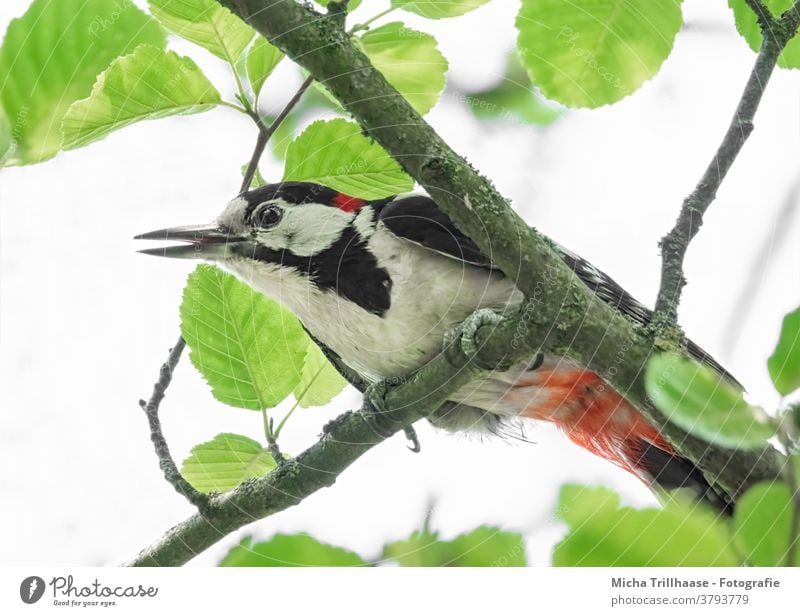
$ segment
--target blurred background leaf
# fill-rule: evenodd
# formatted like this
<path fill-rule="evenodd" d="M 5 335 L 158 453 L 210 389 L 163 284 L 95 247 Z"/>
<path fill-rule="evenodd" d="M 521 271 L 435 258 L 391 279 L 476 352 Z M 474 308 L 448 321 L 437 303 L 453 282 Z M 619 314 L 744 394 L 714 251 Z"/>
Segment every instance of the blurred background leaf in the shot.
<path fill-rule="evenodd" d="M 519 533 L 503 531 L 498 528 L 487 526 L 481 526 L 470 532 L 458 536 L 451 540 L 441 540 L 437 532 L 431 531 L 426 527 L 412 534 L 408 539 L 391 543 L 385 546 L 382 558 L 396 561 L 402 566 L 422 566 L 429 567 L 452 566 L 523 566 L 527 565 L 523 536 Z"/>
<path fill-rule="evenodd" d="M 469 91 L 463 94 L 464 101 L 477 118 L 483 120 L 503 120 L 539 126 L 550 125 L 562 116 L 563 111 L 541 97 L 535 90 L 528 75 L 520 63 L 517 55 L 515 51 L 510 53 L 506 70 L 500 81 L 493 87 L 478 91 Z"/>
<path fill-rule="evenodd" d="M 569 533 L 554 549 L 553 564 L 559 566 L 734 566 L 741 564 L 738 556 L 733 552 L 726 520 L 700 503 L 672 499 L 661 509 L 652 508 L 640 509 L 619 505 L 619 497 L 610 489 L 567 484 L 562 487 L 555 515 L 567 524 Z"/>
<path fill-rule="evenodd" d="M 800 307 L 784 317 L 778 342 L 773 353 L 768 359 L 767 363 L 770 376 L 776 388 L 781 395 L 788 395 L 800 387 Z"/>
<path fill-rule="evenodd" d="M 734 518 L 736 533 L 736 542 L 748 563 L 754 566 L 783 566 L 789 547 L 791 520 L 794 508 L 789 487 L 782 483 L 760 483 L 749 489 L 737 502 Z"/>
<path fill-rule="evenodd" d="M 219 566 L 256 567 L 333 566 L 362 566 L 368 564 L 354 552 L 320 542 L 307 534 L 281 535 L 274 535 L 270 540 L 254 543 L 252 538 L 245 538 L 222 559 Z"/>
<path fill-rule="evenodd" d="M 662 353 L 651 358 L 646 368 L 645 383 L 648 396 L 670 421 L 698 437 L 721 446 L 747 448 L 763 446 L 775 433 L 775 425 L 761 409 L 749 405 L 744 399 L 742 391 L 722 376 L 709 367 L 671 353 Z"/>

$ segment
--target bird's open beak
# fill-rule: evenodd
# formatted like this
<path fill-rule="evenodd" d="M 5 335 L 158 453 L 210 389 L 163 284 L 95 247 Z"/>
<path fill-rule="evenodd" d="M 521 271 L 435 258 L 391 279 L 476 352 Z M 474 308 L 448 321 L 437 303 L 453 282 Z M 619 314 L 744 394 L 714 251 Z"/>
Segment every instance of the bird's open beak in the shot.
<path fill-rule="evenodd" d="M 162 229 L 135 236 L 134 239 L 151 240 L 166 240 L 187 242 L 187 244 L 172 246 L 145 249 L 137 251 L 144 254 L 176 258 L 198 259 L 224 257 L 232 245 L 244 239 L 231 234 L 231 231 L 215 224 L 209 225 L 194 225 Z"/>

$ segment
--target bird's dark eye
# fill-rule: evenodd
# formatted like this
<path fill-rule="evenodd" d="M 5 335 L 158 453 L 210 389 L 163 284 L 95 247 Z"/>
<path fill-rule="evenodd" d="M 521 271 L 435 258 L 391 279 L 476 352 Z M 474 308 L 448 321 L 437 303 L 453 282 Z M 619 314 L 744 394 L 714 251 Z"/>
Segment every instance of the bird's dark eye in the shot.
<path fill-rule="evenodd" d="M 251 221 L 253 225 L 265 229 L 275 226 L 282 219 L 283 211 L 278 205 L 268 205 L 257 210 L 253 215 Z"/>

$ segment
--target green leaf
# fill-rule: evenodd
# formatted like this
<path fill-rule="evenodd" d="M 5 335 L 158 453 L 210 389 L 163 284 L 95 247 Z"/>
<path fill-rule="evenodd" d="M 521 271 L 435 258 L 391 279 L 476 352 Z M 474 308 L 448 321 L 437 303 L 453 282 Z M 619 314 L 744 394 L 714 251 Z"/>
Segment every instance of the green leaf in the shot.
<path fill-rule="evenodd" d="M 305 408 L 327 405 L 331 400 L 343 390 L 347 382 L 327 359 L 318 346 L 309 337 L 308 346 L 303 365 L 301 380 L 295 388 L 294 394 L 300 407 Z"/>
<path fill-rule="evenodd" d="M 491 88 L 466 94 L 462 98 L 478 119 L 500 119 L 541 126 L 549 125 L 562 116 L 562 112 L 541 98 L 533 89 L 527 74 L 520 63 L 516 53 L 510 54 L 506 71 L 499 84 Z"/>
<path fill-rule="evenodd" d="M 431 35 L 410 29 L 400 22 L 394 22 L 370 30 L 357 40 L 377 69 L 384 75 L 388 82 L 398 90 L 419 113 L 424 115 L 437 103 L 445 85 L 445 76 L 448 66 L 447 61 L 438 49 L 436 39 Z"/>
<path fill-rule="evenodd" d="M 380 146 L 362 135 L 359 125 L 342 119 L 316 121 L 307 127 L 300 136 L 288 146 L 283 180 L 315 182 L 352 196 L 367 199 L 376 199 L 408 191 L 413 188 L 413 181 Z"/>
<path fill-rule="evenodd" d="M 306 351 L 307 336 L 295 317 L 281 306 L 234 277 L 210 265 L 201 265 L 189 276 L 180 309 L 182 334 L 191 350 L 190 359 L 209 384 L 216 398 L 230 406 L 258 410 L 275 406 L 294 390 L 300 380 L 303 358 Z"/>
<path fill-rule="evenodd" d="M 264 38 L 259 36 L 248 51 L 246 61 L 247 75 L 254 93 L 258 97 L 267 79 L 284 56 L 280 50 L 272 45 Z"/>
<path fill-rule="evenodd" d="M 800 307 L 784 317 L 778 343 L 772 355 L 767 362 L 769 373 L 778 392 L 783 395 L 788 395 L 800 387 Z"/>
<path fill-rule="evenodd" d="M 503 531 L 495 527 L 481 526 L 470 532 L 460 535 L 450 541 L 439 540 L 438 533 L 425 529 L 415 532 L 406 540 L 398 541 L 384 546 L 383 558 L 397 561 L 401 566 L 424 566 L 428 567 L 453 566 L 526 566 L 526 557 L 523 536 L 518 533 Z"/>
<path fill-rule="evenodd" d="M 110 2 L 106 0 L 34 0 L 24 15 L 9 24 L 0 52 L 0 106 L 5 109 L 13 140 L 6 153 L 4 164 L 28 164 L 43 161 L 55 155 L 62 146 L 61 121 L 64 114 L 73 102 L 89 95 L 97 77 L 117 56 L 129 53 L 139 45 L 145 43 L 163 48 L 167 37 L 156 21 L 142 12 L 130 2 Z"/>
<path fill-rule="evenodd" d="M 753 51 L 759 50 L 763 40 L 763 36 L 755 14 L 745 0 L 728 0 L 728 4 L 733 11 L 737 29 Z M 800 36 L 794 36 L 779 57 L 777 63 L 781 68 L 800 68 Z M 764 5 L 768 7 L 774 16 L 779 16 L 794 4 L 794 0 L 763 0 Z"/>
<path fill-rule="evenodd" d="M 197 490 L 204 493 L 228 491 L 246 480 L 262 476 L 277 466 L 270 453 L 257 442 L 245 436 L 229 433 L 217 434 L 211 441 L 197 445 L 191 449 L 191 455 L 182 463 L 181 474 Z"/>
<path fill-rule="evenodd" d="M 72 104 L 64 116 L 62 126 L 65 150 L 83 146 L 100 139 L 112 132 L 142 120 L 162 118 L 173 115 L 197 113 L 211 109 L 221 100 L 218 92 L 190 58 L 182 57 L 171 51 L 165 51 L 143 44 L 131 54 L 119 58 L 105 71 L 100 75 L 89 97 Z"/>
<path fill-rule="evenodd" d="M 775 433 L 774 423 L 760 409 L 751 406 L 744 400 L 742 392 L 723 377 L 708 367 L 672 354 L 660 354 L 651 358 L 646 369 L 645 382 L 647 394 L 657 407 L 676 425 L 705 440 L 723 447 L 738 448 L 751 448 L 763 446 Z"/>
<path fill-rule="evenodd" d="M 755 566 L 783 566 L 789 545 L 792 515 L 794 508 L 789 487 L 783 483 L 762 482 L 750 488 L 737 501 L 734 516 L 734 523 L 736 531 L 736 541 L 749 564 Z"/>
<path fill-rule="evenodd" d="M 618 496 L 609 489 L 570 485 L 562 487 L 555 515 L 567 524 L 569 532 L 554 550 L 553 565 L 560 566 L 734 566 L 741 564 L 731 548 L 729 535 L 725 520 L 702 505 L 673 499 L 662 509 L 637 509 L 619 506 Z"/>
<path fill-rule="evenodd" d="M 253 29 L 215 0 L 148 0 L 150 11 L 167 29 L 188 40 L 205 48 L 213 54 L 232 65 L 234 65 L 255 34 Z"/>
<path fill-rule="evenodd" d="M 250 537 L 244 539 L 226 555 L 220 563 L 221 566 L 257 567 L 314 566 L 363 566 L 367 564 L 358 554 L 341 548 L 322 543 L 307 534 L 282 535 L 278 533 L 268 541 L 254 543 Z"/>
<path fill-rule="evenodd" d="M 671 51 L 675 37 L 682 24 L 680 0 L 653 1 L 649 0 L 576 0 L 570 3 L 559 0 L 523 0 L 516 22 L 519 33 L 517 48 L 534 84 L 539 87 L 545 96 L 571 107 L 596 107 L 615 102 L 634 92 L 646 81 L 654 76 Z"/>
<path fill-rule="evenodd" d="M 487 3 L 490 0 L 391 0 L 391 6 L 415 13 L 424 17 L 432 19 L 439 19 L 459 16 L 471 11 Z"/>

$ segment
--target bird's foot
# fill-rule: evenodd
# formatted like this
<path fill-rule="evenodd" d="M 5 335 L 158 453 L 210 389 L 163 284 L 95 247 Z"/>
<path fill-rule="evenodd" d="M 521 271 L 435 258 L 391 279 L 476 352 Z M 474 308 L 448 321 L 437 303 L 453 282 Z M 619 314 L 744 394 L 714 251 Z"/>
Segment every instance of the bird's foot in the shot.
<path fill-rule="evenodd" d="M 388 387 L 385 382 L 378 382 L 370 385 L 364 393 L 364 410 L 363 415 L 370 428 L 378 435 L 384 438 L 389 438 L 395 433 L 396 429 L 391 428 L 387 419 L 386 398 Z"/>
<path fill-rule="evenodd" d="M 477 339 L 479 330 L 485 326 L 495 326 L 503 321 L 503 317 L 490 309 L 479 309 L 464 320 L 459 327 L 450 331 L 445 338 L 445 348 L 459 351 L 479 368 L 486 370 L 494 370 L 503 367 L 496 365 L 489 365 L 481 361 L 479 354 L 481 346 Z"/>

